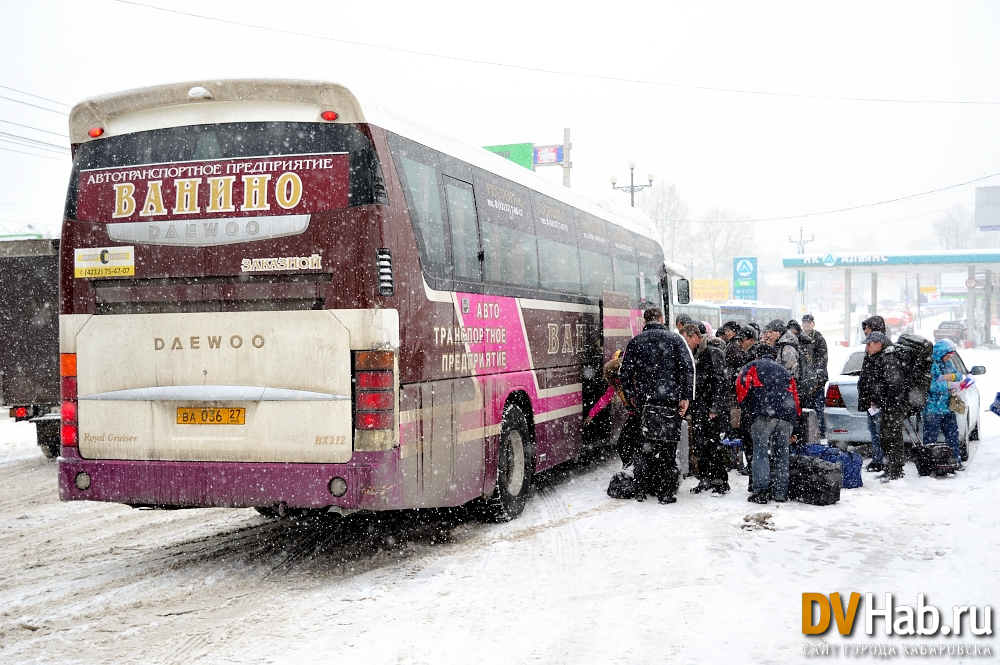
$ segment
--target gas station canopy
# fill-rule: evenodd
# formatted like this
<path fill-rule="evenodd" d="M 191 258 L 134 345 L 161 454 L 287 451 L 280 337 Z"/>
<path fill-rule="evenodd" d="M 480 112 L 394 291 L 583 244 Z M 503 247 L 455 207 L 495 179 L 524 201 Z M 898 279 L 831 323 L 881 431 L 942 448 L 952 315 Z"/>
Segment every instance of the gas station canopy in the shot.
<path fill-rule="evenodd" d="M 823 255 L 800 254 L 783 259 L 783 268 L 807 271 L 823 271 L 831 269 L 858 269 L 862 272 L 901 272 L 924 270 L 928 272 L 945 271 L 950 267 L 957 269 L 969 266 L 979 266 L 1000 265 L 1000 250 L 943 250 L 916 252 L 904 254 L 846 254 L 830 253 Z"/>
<path fill-rule="evenodd" d="M 871 315 L 876 313 L 878 273 L 958 272 L 965 268 L 968 274 L 966 304 L 966 316 L 969 329 L 976 332 L 976 272 L 978 268 L 985 268 L 988 273 L 1000 266 L 1000 250 L 962 250 L 917 251 L 905 254 L 845 254 L 829 253 L 822 255 L 799 254 L 783 259 L 783 268 L 805 272 L 824 272 L 832 270 L 843 270 L 845 289 L 844 339 L 851 340 L 850 318 L 851 306 L 850 300 L 852 272 L 871 273 Z M 984 341 L 991 339 L 990 326 L 991 319 L 992 281 L 988 275 L 984 295 L 985 315 L 983 319 L 984 329 L 976 337 Z M 804 290 L 805 276 L 800 275 L 800 290 Z M 916 281 L 919 288 L 919 274 Z"/>

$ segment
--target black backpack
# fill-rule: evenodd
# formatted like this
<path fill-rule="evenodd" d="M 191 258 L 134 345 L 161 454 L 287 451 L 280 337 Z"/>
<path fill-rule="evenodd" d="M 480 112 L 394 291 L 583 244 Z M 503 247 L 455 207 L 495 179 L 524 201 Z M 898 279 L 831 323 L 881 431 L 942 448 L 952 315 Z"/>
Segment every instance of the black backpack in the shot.
<path fill-rule="evenodd" d="M 923 411 L 926 404 L 931 381 L 931 374 L 933 343 L 919 335 L 913 334 L 901 334 L 894 345 L 886 349 L 887 361 L 893 364 L 899 378 L 901 393 L 901 405 L 906 412 L 913 414 Z"/>

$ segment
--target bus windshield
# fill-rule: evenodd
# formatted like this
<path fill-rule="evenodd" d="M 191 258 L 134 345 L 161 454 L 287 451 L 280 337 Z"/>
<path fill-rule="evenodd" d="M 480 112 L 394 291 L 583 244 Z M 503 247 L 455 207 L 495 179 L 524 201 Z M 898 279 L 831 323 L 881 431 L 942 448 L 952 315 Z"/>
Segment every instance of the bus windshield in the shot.
<path fill-rule="evenodd" d="M 388 203 L 383 176 L 375 150 L 369 137 L 356 126 L 343 124 L 291 122 L 247 122 L 240 123 L 197 125 L 166 128 L 113 136 L 79 145 L 75 154 L 65 207 L 65 219 L 75 221 L 104 221 L 87 218 L 86 212 L 78 214 L 80 187 L 80 173 L 94 170 L 143 165 L 195 162 L 289 155 L 320 155 L 342 153 L 348 156 L 348 206 Z"/>

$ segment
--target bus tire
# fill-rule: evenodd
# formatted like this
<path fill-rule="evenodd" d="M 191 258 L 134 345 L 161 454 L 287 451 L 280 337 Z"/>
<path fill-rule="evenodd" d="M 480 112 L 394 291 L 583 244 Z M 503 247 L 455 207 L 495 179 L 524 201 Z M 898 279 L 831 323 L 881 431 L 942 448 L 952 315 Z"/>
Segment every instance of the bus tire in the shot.
<path fill-rule="evenodd" d="M 49 420 L 36 422 L 36 430 L 37 442 L 44 456 L 49 459 L 53 459 L 59 456 L 61 440 L 60 431 L 61 420 Z"/>
<path fill-rule="evenodd" d="M 486 500 L 484 514 L 485 520 L 495 522 L 507 522 L 517 517 L 523 510 L 529 495 L 534 466 L 535 446 L 526 417 L 519 406 L 509 405 L 505 408 L 501 426 L 500 442 L 497 461 L 497 482 L 492 495 Z"/>

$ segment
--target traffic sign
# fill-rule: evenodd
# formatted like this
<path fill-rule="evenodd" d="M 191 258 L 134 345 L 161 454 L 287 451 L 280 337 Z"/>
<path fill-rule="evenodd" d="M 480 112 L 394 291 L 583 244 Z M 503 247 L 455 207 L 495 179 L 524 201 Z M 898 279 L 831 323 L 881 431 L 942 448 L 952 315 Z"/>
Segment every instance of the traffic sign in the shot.
<path fill-rule="evenodd" d="M 967 289 L 973 289 L 975 288 L 977 283 L 975 278 L 971 277 L 970 277 L 965 280 L 965 285 Z"/>
<path fill-rule="evenodd" d="M 756 300 L 758 296 L 757 291 L 757 257 L 735 257 L 733 260 L 733 289 L 734 299 L 741 300 Z"/>

